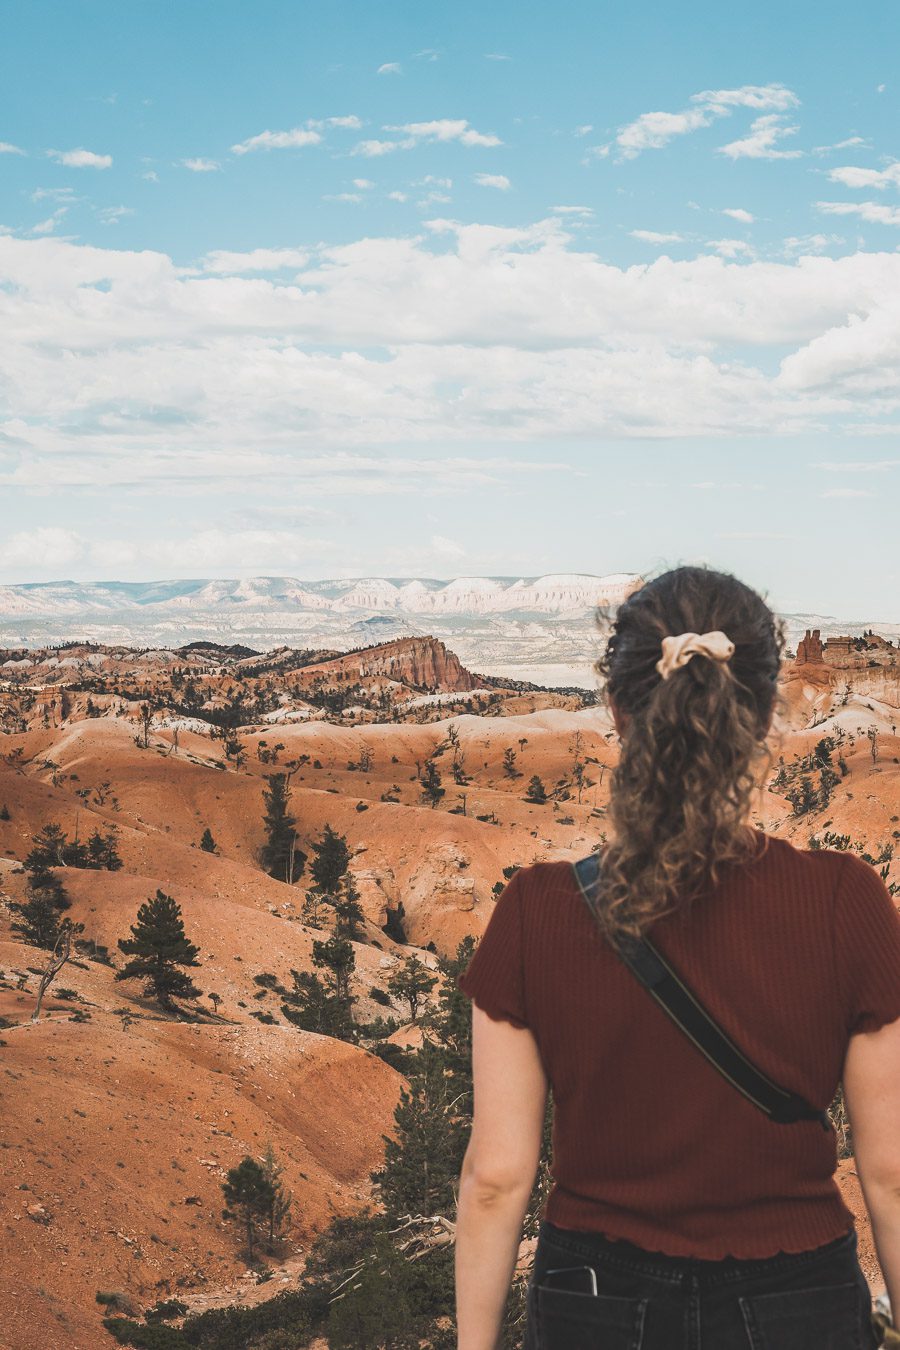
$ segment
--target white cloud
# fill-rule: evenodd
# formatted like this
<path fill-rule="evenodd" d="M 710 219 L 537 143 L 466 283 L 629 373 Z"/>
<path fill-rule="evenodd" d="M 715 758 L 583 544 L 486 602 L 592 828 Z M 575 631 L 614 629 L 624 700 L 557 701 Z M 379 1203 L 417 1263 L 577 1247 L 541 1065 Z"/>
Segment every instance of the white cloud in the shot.
<path fill-rule="evenodd" d="M 141 174 L 142 179 L 153 182 L 159 182 L 159 176 L 154 170 L 148 170 Z"/>
<path fill-rule="evenodd" d="M 361 462 L 357 447 L 364 442 L 371 462 L 393 457 L 393 467 L 376 490 L 395 490 L 399 447 L 532 443 L 547 438 L 823 434 L 831 429 L 881 427 L 900 419 L 900 251 L 731 263 L 709 252 L 681 261 L 655 255 L 645 265 L 620 268 L 575 245 L 560 216 L 517 228 L 433 220 L 415 236 L 361 238 L 309 252 L 287 249 L 212 254 L 188 269 L 157 250 L 100 248 L 54 238 L 0 238 L 0 328 L 4 333 L 4 433 L 16 451 L 0 463 L 0 492 L 108 484 L 199 493 L 249 483 L 310 483 L 314 494 L 334 494 Z"/>
<path fill-rule="evenodd" d="M 442 558 L 453 559 L 459 559 L 466 556 L 466 549 L 457 542 L 444 536 L 433 534 L 431 540 L 431 544 L 435 554 Z"/>
<path fill-rule="evenodd" d="M 677 113 L 651 112 L 641 114 L 635 121 L 620 129 L 616 139 L 623 158 L 634 158 L 644 150 L 661 148 L 675 137 L 709 125 L 712 119 L 708 109 L 696 108 Z"/>
<path fill-rule="evenodd" d="M 82 148 L 77 148 L 69 151 L 61 151 L 53 149 L 46 151 L 47 155 L 60 163 L 73 168 L 91 167 L 101 169 L 109 168 L 112 163 L 111 155 L 98 154 Z"/>
<path fill-rule="evenodd" d="M 213 172 L 218 170 L 222 167 L 219 162 L 214 160 L 203 158 L 189 158 L 181 160 L 181 164 L 190 171 L 200 173 Z"/>
<path fill-rule="evenodd" d="M 815 206 L 825 214 L 838 215 L 855 215 L 868 223 L 896 226 L 900 225 L 900 207 L 891 207 L 882 203 L 870 202 L 855 203 L 818 201 Z"/>
<path fill-rule="evenodd" d="M 794 257 L 804 254 L 819 254 L 829 247 L 842 244 L 845 242 L 842 236 L 814 233 L 803 236 L 791 236 L 785 239 L 782 246 L 783 256 Z"/>
<path fill-rule="evenodd" d="M 85 543 L 78 534 L 68 529 L 46 526 L 30 530 L 17 532 L 5 539 L 0 539 L 0 564 L 11 568 L 50 569 L 67 566 L 83 557 L 85 550 Z"/>
<path fill-rule="evenodd" d="M 171 568 L 181 566 L 191 570 L 281 568 L 306 562 L 311 554 L 330 549 L 330 540 L 302 533 L 296 529 L 224 529 L 215 527 L 179 535 L 176 539 L 96 538 L 58 527 L 40 527 L 33 530 L 21 531 L 0 542 L 0 565 L 13 569 L 22 569 L 29 577 L 38 571 L 49 574 L 77 563 L 104 570 L 145 566 Z"/>
<path fill-rule="evenodd" d="M 577 205 L 558 205 L 551 208 L 552 213 L 562 215 L 571 215 L 590 216 L 594 214 L 593 208 Z"/>
<path fill-rule="evenodd" d="M 865 138 L 857 136 L 852 136 L 830 145 L 814 147 L 813 153 L 817 155 L 823 155 L 844 149 L 856 147 L 866 144 Z"/>
<path fill-rule="evenodd" d="M 1 141 L 0 142 L 0 154 L 15 154 L 23 156 L 27 153 L 24 150 L 13 144 Z"/>
<path fill-rule="evenodd" d="M 799 104 L 797 97 L 791 90 L 780 84 L 762 86 L 745 86 L 729 90 L 707 90 L 691 96 L 691 107 L 675 113 L 655 111 L 642 114 L 632 122 L 619 129 L 616 139 L 621 157 L 625 159 L 633 158 L 645 150 L 662 148 L 672 139 L 710 125 L 717 118 L 728 116 L 736 108 L 768 109 L 780 113 Z"/>
<path fill-rule="evenodd" d="M 372 180 L 361 178 L 354 178 L 352 181 L 354 187 L 362 191 L 374 188 L 375 184 Z"/>
<path fill-rule="evenodd" d="M 325 119 L 324 125 L 340 129 L 347 129 L 360 130 L 363 124 L 359 117 L 355 115 L 347 115 L 343 116 L 333 116 Z"/>
<path fill-rule="evenodd" d="M 756 251 L 753 246 L 742 240 L 730 239 L 710 240 L 707 246 L 712 248 L 721 256 L 732 259 L 742 256 L 747 257 L 756 257 Z"/>
<path fill-rule="evenodd" d="M 275 132 L 267 130 L 230 147 L 233 154 L 241 155 L 260 149 L 300 148 L 321 143 L 322 139 L 320 132 L 308 126 L 307 127 Z"/>
<path fill-rule="evenodd" d="M 664 233 L 640 229 L 630 231 L 631 236 L 641 241 L 655 245 L 664 245 L 670 243 L 683 242 L 682 236 L 676 233 Z"/>
<path fill-rule="evenodd" d="M 134 213 L 134 208 L 121 205 L 114 207 L 101 208 L 97 213 L 100 222 L 104 225 L 113 225 L 118 224 L 121 219 L 126 216 Z"/>
<path fill-rule="evenodd" d="M 401 67 L 400 63 L 392 62 L 382 64 L 378 69 L 376 73 L 380 75 L 401 74 Z"/>
<path fill-rule="evenodd" d="M 749 224 L 755 222 L 755 216 L 745 209 L 741 208 L 723 208 L 722 213 L 742 223 Z"/>
<path fill-rule="evenodd" d="M 408 201 L 408 194 L 399 190 L 395 190 L 388 193 L 388 199 L 393 201 L 402 203 Z"/>
<path fill-rule="evenodd" d="M 29 194 L 31 201 L 35 202 L 48 199 L 69 204 L 79 200 L 71 187 L 60 187 L 58 188 L 37 188 Z"/>
<path fill-rule="evenodd" d="M 456 140 L 466 146 L 478 146 L 491 147 L 501 145 L 502 141 L 494 134 L 477 132 L 465 119 L 438 119 L 433 121 L 412 123 L 396 126 L 385 126 L 383 130 L 404 133 L 413 143 L 424 142 L 447 142 Z"/>
<path fill-rule="evenodd" d="M 323 200 L 332 201 L 350 204 L 357 204 L 363 201 L 363 196 L 359 193 L 344 192 L 336 194 L 323 194 Z"/>
<path fill-rule="evenodd" d="M 239 252 L 219 250 L 208 253 L 201 261 L 202 272 L 234 275 L 249 272 L 271 272 L 285 269 L 298 270 L 308 263 L 310 255 L 307 251 L 287 248 L 281 249 L 268 249 L 260 248 L 246 252 Z"/>
<path fill-rule="evenodd" d="M 402 147 L 400 142 L 374 139 L 368 139 L 357 144 L 350 153 L 357 155 L 363 155 L 367 157 L 379 157 L 401 148 L 411 148 L 411 142 L 409 147 Z"/>
<path fill-rule="evenodd" d="M 692 102 L 697 102 L 718 112 L 737 107 L 783 112 L 798 106 L 801 100 L 786 86 L 777 83 L 764 86 L 743 86 L 737 89 L 710 91 L 705 91 L 692 96 Z"/>
<path fill-rule="evenodd" d="M 900 187 L 900 162 L 895 161 L 882 170 L 869 169 L 855 166 L 845 166 L 832 168 L 828 172 L 829 179 L 850 188 L 873 188 L 883 191 L 888 185 Z"/>
<path fill-rule="evenodd" d="M 785 119 L 781 114 L 774 113 L 764 115 L 754 120 L 748 136 L 719 147 L 719 152 L 733 159 L 743 158 L 760 159 L 784 159 L 800 157 L 804 152 L 798 150 L 785 150 L 777 148 L 777 143 L 785 137 L 795 134 L 799 130 L 799 126 L 786 124 Z"/>
<path fill-rule="evenodd" d="M 585 124 L 576 128 L 574 134 L 578 137 L 582 137 L 590 133 L 593 129 L 593 124 Z"/>
<path fill-rule="evenodd" d="M 437 50 L 428 48 L 414 53 L 414 59 L 424 60 L 430 62 L 438 61 L 439 53 Z"/>
<path fill-rule="evenodd" d="M 507 176 L 498 174 L 476 173 L 473 181 L 478 185 L 505 191 L 511 189 L 511 181 Z"/>
<path fill-rule="evenodd" d="M 584 158 L 581 164 L 589 164 L 592 160 L 608 158 L 611 152 L 611 144 L 608 143 L 604 144 L 599 144 L 588 147 Z"/>
<path fill-rule="evenodd" d="M 65 205 L 60 207 L 48 218 L 31 227 L 30 233 L 37 235 L 45 235 L 53 232 L 59 220 L 63 218 L 68 210 L 68 206 Z"/>
<path fill-rule="evenodd" d="M 506 54 L 498 53 L 486 53 L 484 59 L 503 62 L 512 60 L 512 57 Z"/>

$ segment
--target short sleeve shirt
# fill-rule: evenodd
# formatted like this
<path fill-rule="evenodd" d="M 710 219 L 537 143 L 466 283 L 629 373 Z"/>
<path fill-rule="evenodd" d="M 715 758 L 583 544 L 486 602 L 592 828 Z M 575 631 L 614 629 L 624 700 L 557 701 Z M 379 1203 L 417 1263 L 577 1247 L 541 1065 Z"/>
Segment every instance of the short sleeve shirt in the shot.
<path fill-rule="evenodd" d="M 845 1233 L 854 1221 L 834 1181 L 836 1137 L 811 1120 L 783 1126 L 771 1121 L 718 1073 L 605 943 L 581 896 L 569 861 L 536 862 L 516 870 L 499 897 L 468 966 L 457 978 L 457 986 L 492 1018 L 531 1029 L 552 1087 L 554 1109 L 552 1178 L 543 1216 L 564 1228 L 605 1232 L 651 1250 L 706 1259 L 762 1257 L 819 1246 Z M 762 845 L 756 860 L 724 869 L 719 881 L 687 911 L 661 918 L 650 930 L 654 943 L 736 1045 L 770 1078 L 825 1111 L 837 1091 L 849 1037 L 900 1019 L 900 915 L 879 872 L 852 851 L 800 849 L 780 837 L 757 831 Z"/>

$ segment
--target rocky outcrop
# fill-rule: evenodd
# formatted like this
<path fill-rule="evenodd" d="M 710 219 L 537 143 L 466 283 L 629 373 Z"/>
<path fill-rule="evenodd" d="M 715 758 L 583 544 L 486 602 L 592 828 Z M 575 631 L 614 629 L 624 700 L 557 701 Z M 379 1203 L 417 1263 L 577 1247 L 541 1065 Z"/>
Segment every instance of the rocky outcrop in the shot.
<path fill-rule="evenodd" d="M 820 629 L 808 629 L 798 643 L 795 665 L 818 665 L 825 664 L 842 669 L 861 669 L 875 665 L 897 665 L 900 653 L 891 641 L 869 629 L 859 636 L 843 635 L 831 635 L 822 643 Z"/>
<path fill-rule="evenodd" d="M 799 665 L 812 664 L 821 664 L 823 660 L 823 644 L 821 640 L 821 634 L 819 629 L 807 629 L 803 637 L 798 643 L 795 664 Z"/>
<path fill-rule="evenodd" d="M 347 653 L 339 658 L 305 668 L 304 677 L 327 675 L 342 681 L 364 680 L 381 677 L 418 689 L 426 689 L 438 692 L 463 692 L 486 687 L 479 679 L 463 667 L 455 654 L 448 649 L 442 641 L 431 636 L 398 639 L 359 651 Z"/>

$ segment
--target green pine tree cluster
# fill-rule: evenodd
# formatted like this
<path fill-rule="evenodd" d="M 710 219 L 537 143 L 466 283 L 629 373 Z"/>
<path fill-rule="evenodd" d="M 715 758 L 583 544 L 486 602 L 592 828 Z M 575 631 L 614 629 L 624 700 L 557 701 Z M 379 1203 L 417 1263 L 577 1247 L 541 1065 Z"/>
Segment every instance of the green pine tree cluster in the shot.
<path fill-rule="evenodd" d="M 322 927 L 322 906 L 330 907 L 335 914 L 334 935 L 352 940 L 361 940 L 364 935 L 364 915 L 360 902 L 360 897 L 349 869 L 350 853 L 346 836 L 339 834 L 327 822 L 320 837 L 311 844 L 315 855 L 309 867 L 313 883 L 307 891 L 303 912 L 304 920 L 314 927 Z"/>
<path fill-rule="evenodd" d="M 58 823 L 48 823 L 32 840 L 32 847 L 24 862 L 27 871 L 43 873 L 54 867 L 68 867 L 115 871 L 120 870 L 123 864 L 118 852 L 117 836 L 114 830 L 103 833 L 97 827 L 86 840 L 69 839 Z"/>
<path fill-rule="evenodd" d="M 422 1047 L 410 1055 L 407 1077 L 396 1111 L 393 1138 L 386 1135 L 383 1165 L 372 1173 L 379 1208 L 368 1207 L 356 1214 L 336 1219 L 314 1239 L 300 1285 L 256 1306 L 216 1309 L 187 1319 L 164 1350 L 304 1350 L 314 1336 L 322 1336 L 334 1350 L 456 1350 L 454 1248 L 448 1237 L 456 1217 L 456 1189 L 472 1121 L 471 1007 L 455 981 L 472 956 L 475 939 L 466 937 L 451 958 L 438 957 L 440 984 L 436 1006 L 421 1014 Z M 238 1225 L 245 1251 L 255 1259 L 270 1244 L 273 1194 L 265 1159 L 246 1157 L 228 1175 L 224 1188 L 227 1217 Z M 525 1280 L 519 1277 L 511 1291 L 498 1350 L 519 1350 L 524 1324 Z M 550 1107 L 548 1103 L 542 1162 L 523 1227 L 523 1236 L 534 1236 L 549 1186 Z M 121 1319 L 121 1334 L 138 1337 L 128 1343 L 142 1346 L 143 1325 Z"/>

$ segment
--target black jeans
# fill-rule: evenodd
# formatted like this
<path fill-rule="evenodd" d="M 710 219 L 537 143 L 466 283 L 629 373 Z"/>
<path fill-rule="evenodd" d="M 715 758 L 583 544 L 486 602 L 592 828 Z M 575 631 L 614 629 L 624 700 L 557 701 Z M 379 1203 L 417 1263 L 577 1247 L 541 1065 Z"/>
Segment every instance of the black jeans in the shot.
<path fill-rule="evenodd" d="M 527 1294 L 527 1323 L 523 1350 L 873 1350 L 879 1344 L 872 1321 L 871 1295 L 858 1262 L 856 1229 L 818 1249 L 758 1259 L 701 1260 L 648 1252 L 628 1242 L 610 1239 L 599 1233 L 568 1230 L 542 1220 Z M 597 1295 L 587 1289 L 588 1276 L 547 1275 L 548 1270 L 589 1265 L 597 1275 Z"/>

